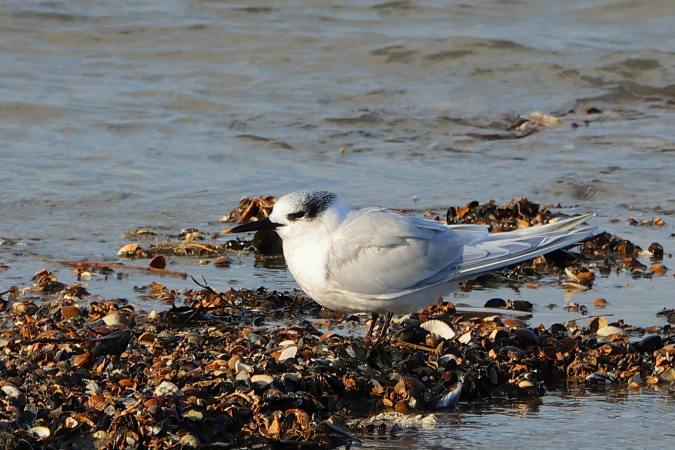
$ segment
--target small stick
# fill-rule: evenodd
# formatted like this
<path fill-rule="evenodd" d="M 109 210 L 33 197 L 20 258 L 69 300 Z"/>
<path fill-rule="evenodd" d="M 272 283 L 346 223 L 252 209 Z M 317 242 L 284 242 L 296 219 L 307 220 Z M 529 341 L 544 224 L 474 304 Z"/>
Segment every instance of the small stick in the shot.
<path fill-rule="evenodd" d="M 91 342 L 91 340 L 86 338 L 74 337 L 65 337 L 61 338 L 39 338 L 28 340 L 21 340 L 20 342 L 21 344 L 48 343 L 64 344 L 65 343 L 84 343 Z"/>
<path fill-rule="evenodd" d="M 185 279 L 189 276 L 186 272 L 174 271 L 136 265 L 129 265 L 121 263 L 106 263 L 71 260 L 54 260 L 56 263 L 77 268 L 106 268 L 128 270 L 132 270 L 163 275 L 180 277 Z"/>
<path fill-rule="evenodd" d="M 422 345 L 415 344 L 404 341 L 395 341 L 391 343 L 398 346 L 410 348 L 416 350 L 421 350 L 429 352 L 434 352 L 437 350 L 434 348 Z"/>
<path fill-rule="evenodd" d="M 583 316 L 575 319 L 571 319 L 568 321 L 573 322 L 575 322 L 579 320 L 586 319 L 591 319 L 599 317 L 612 317 L 615 315 L 613 314 L 597 314 L 599 315 Z"/>

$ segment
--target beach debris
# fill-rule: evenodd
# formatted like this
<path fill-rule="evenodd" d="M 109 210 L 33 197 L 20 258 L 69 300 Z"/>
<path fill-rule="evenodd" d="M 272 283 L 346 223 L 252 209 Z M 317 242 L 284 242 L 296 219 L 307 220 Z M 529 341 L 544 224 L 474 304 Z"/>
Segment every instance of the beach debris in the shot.
<path fill-rule="evenodd" d="M 534 327 L 512 316 L 456 314 L 457 307 L 446 301 L 394 322 L 391 336 L 374 347 L 359 335 L 340 335 L 318 330 L 308 318 L 321 318 L 321 308 L 302 293 L 236 289 L 218 292 L 202 280 L 194 280 L 197 287 L 180 292 L 181 305 L 150 314 L 138 313 L 123 301 L 103 300 L 77 304 L 77 313 L 63 313 L 72 303 L 63 304 L 61 293 L 32 308 L 26 300 L 4 312 L 6 326 L 0 330 L 4 351 L 0 358 L 5 375 L 0 382 L 0 421 L 33 445 L 63 446 L 74 434 L 112 448 L 170 448 L 182 440 L 185 447 L 228 442 L 245 447 L 285 443 L 315 442 L 326 448 L 353 442 L 354 434 L 396 433 L 401 430 L 435 426 L 436 418 L 428 411 L 454 409 L 460 403 L 478 400 L 540 396 L 548 384 L 563 380 L 588 384 L 606 383 L 597 373 L 611 374 L 611 383 L 659 389 L 674 384 L 675 347 L 667 329 L 656 327 L 648 334 L 619 322 L 608 322 L 606 317 L 594 317 L 583 327 L 579 321 Z M 374 413 L 366 419 L 352 417 L 351 408 Z M 33 414 L 34 405 L 42 405 L 50 414 Z M 157 293 L 167 289 L 157 282 Z M 72 289 L 66 284 L 59 293 Z M 45 275 L 52 284 L 59 281 Z"/>
<path fill-rule="evenodd" d="M 238 206 L 219 220 L 222 222 L 234 222 L 247 223 L 253 220 L 253 221 L 263 219 L 269 216 L 276 201 L 276 197 L 272 196 L 246 197 L 241 199 Z"/>
<path fill-rule="evenodd" d="M 536 111 L 522 117 L 513 124 L 511 128 L 517 131 L 524 132 L 536 129 L 542 127 L 559 127 L 562 123 L 561 118 L 545 113 Z"/>
<path fill-rule="evenodd" d="M 630 217 L 627 221 L 630 225 L 637 226 L 656 226 L 660 227 L 666 225 L 666 221 L 662 218 L 657 216 L 650 219 L 646 218 L 641 218 L 637 219 Z"/>

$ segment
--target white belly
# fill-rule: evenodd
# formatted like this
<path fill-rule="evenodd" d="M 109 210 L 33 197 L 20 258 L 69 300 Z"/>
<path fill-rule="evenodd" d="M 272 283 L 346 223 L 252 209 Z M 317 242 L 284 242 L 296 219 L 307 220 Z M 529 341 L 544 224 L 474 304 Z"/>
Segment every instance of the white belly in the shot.
<path fill-rule="evenodd" d="M 457 287 L 457 283 L 449 283 L 423 289 L 419 291 L 390 298 L 382 299 L 375 298 L 372 296 L 362 296 L 347 294 L 336 291 L 329 292 L 329 291 L 320 292 L 314 295 L 307 291 L 310 296 L 318 303 L 327 308 L 333 310 L 349 312 L 378 312 L 380 313 L 391 312 L 395 314 L 404 314 L 417 312 L 422 308 L 436 303 L 439 298 L 453 290 Z"/>

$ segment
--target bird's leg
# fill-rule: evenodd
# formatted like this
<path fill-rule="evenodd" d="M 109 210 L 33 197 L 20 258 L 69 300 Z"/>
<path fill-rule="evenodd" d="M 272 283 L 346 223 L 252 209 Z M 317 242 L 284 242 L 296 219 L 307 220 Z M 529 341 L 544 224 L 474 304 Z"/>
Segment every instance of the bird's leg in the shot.
<path fill-rule="evenodd" d="M 367 332 L 364 337 L 365 339 L 369 341 L 371 339 L 374 328 L 379 316 L 377 312 L 373 312 L 371 316 L 371 323 Z"/>
<path fill-rule="evenodd" d="M 385 337 L 391 322 L 393 315 L 393 313 L 389 312 L 387 312 L 385 316 L 384 322 L 379 334 L 376 344 L 379 344 L 383 339 Z"/>

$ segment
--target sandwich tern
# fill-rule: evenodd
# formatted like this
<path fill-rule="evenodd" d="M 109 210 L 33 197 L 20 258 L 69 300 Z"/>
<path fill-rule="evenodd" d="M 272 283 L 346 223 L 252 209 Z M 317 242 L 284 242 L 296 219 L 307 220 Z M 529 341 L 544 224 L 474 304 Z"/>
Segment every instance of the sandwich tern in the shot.
<path fill-rule="evenodd" d="M 485 273 L 511 265 L 578 243 L 597 234 L 597 227 L 581 224 L 594 215 L 589 214 L 509 232 L 489 233 L 487 225 L 449 225 L 381 208 L 350 208 L 339 203 L 337 195 L 326 191 L 301 191 L 287 194 L 277 200 L 268 218 L 234 227 L 229 233 L 245 232 L 266 229 L 275 230 L 282 239 L 284 256 L 289 270 L 299 286 L 317 302 L 328 309 L 353 312 L 371 312 L 375 320 L 377 313 L 387 313 L 387 320 L 394 314 L 411 313 L 431 304 L 444 294 L 458 287 L 460 283 Z"/>

